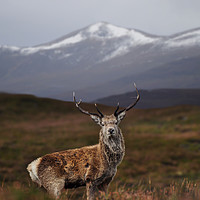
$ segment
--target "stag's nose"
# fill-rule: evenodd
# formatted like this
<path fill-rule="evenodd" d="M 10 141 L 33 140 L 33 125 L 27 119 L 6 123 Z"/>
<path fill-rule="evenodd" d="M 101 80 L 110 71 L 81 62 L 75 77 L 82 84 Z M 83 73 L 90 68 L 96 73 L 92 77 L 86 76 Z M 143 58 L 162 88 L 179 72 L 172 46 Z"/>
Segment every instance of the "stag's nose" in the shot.
<path fill-rule="evenodd" d="M 111 135 L 112 134 L 114 133 L 114 129 L 113 128 L 109 128 L 108 131 Z"/>

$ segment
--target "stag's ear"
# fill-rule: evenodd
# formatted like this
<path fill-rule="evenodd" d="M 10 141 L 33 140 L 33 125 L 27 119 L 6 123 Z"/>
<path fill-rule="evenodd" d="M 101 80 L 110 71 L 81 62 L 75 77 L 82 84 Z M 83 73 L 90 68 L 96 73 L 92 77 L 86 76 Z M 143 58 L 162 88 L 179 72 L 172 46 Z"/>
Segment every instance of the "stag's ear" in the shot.
<path fill-rule="evenodd" d="M 126 111 L 121 112 L 118 116 L 117 114 L 117 120 L 119 124 L 124 117 L 125 117 L 126 113 Z"/>
<path fill-rule="evenodd" d="M 90 115 L 90 116 L 94 121 L 96 123 L 100 125 L 101 125 L 101 118 L 95 115 Z"/>

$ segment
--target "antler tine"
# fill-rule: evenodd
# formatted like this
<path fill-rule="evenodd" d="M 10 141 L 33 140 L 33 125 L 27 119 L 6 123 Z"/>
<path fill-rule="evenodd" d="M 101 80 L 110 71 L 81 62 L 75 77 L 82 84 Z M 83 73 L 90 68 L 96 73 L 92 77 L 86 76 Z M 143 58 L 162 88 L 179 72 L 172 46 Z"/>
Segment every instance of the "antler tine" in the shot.
<path fill-rule="evenodd" d="M 140 96 L 137 88 L 135 83 L 134 82 L 134 86 L 136 90 L 137 94 L 136 101 L 132 104 L 127 107 L 126 110 L 127 112 L 129 110 L 136 105 L 140 98 Z"/>
<path fill-rule="evenodd" d="M 75 92 L 73 92 L 73 99 L 76 106 L 82 113 L 89 115 L 95 115 L 101 118 L 104 116 L 102 116 L 103 114 L 101 116 L 95 113 L 92 113 L 85 110 L 80 107 L 80 105 L 82 101 L 80 98 L 79 102 L 77 102 L 75 96 Z M 98 109 L 97 111 L 99 112 Z"/>
<path fill-rule="evenodd" d="M 119 109 L 119 103 L 118 101 L 117 107 L 114 113 L 114 116 L 117 116 L 117 113 Z"/>
<path fill-rule="evenodd" d="M 95 104 L 96 109 L 102 118 L 103 117 L 104 117 L 103 113 L 99 110 L 96 103 Z"/>
<path fill-rule="evenodd" d="M 129 106 L 122 110 L 118 112 L 116 112 L 116 116 L 125 111 L 127 111 L 134 107 L 137 103 L 139 101 L 140 97 L 138 90 L 135 83 L 134 82 L 134 86 L 136 90 L 137 94 L 136 101 L 133 103 L 129 105 Z M 118 109 L 117 108 L 117 110 L 118 110 Z"/>
<path fill-rule="evenodd" d="M 73 92 L 73 99 L 77 108 L 83 113 L 89 115 L 91 114 L 89 112 L 82 109 L 79 105 L 80 105 L 82 101 L 80 98 L 79 102 L 77 102 L 75 96 L 75 92 Z"/>

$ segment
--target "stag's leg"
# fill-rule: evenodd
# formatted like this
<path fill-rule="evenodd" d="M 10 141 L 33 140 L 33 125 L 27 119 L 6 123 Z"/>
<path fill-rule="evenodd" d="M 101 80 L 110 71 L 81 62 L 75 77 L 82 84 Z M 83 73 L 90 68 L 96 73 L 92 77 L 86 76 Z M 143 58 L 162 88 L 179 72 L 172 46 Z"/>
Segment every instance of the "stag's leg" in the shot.
<path fill-rule="evenodd" d="M 49 194 L 55 198 L 55 199 L 59 199 L 59 198 L 61 194 L 62 189 L 63 191 L 64 185 L 65 184 L 60 183 L 59 181 L 59 184 L 56 180 L 54 183 L 50 184 L 46 187 L 45 188 Z"/>
<path fill-rule="evenodd" d="M 86 183 L 87 196 L 87 200 L 94 200 L 95 199 L 95 195 L 96 187 L 97 186 L 93 185 L 94 184 L 90 181 Z"/>
<path fill-rule="evenodd" d="M 98 186 L 98 188 L 102 193 L 103 191 L 103 195 L 106 196 L 107 194 L 109 185 L 112 180 L 112 177 L 111 177 L 109 178 L 108 178 L 102 183 Z"/>
<path fill-rule="evenodd" d="M 64 188 L 65 184 L 65 178 L 61 176 L 59 177 L 58 178 L 57 171 L 50 166 L 44 169 L 44 170 L 40 172 L 39 177 L 40 180 L 42 185 L 47 191 L 50 195 L 57 199 L 58 199 L 61 194 L 61 192 Z"/>
<path fill-rule="evenodd" d="M 64 179 L 60 178 L 57 178 L 53 176 L 53 177 L 48 178 L 50 179 L 45 179 L 43 180 L 43 184 L 42 184 L 45 189 L 46 189 L 48 193 L 56 199 L 59 199 L 60 196 L 62 191 L 64 188 L 65 183 Z"/>

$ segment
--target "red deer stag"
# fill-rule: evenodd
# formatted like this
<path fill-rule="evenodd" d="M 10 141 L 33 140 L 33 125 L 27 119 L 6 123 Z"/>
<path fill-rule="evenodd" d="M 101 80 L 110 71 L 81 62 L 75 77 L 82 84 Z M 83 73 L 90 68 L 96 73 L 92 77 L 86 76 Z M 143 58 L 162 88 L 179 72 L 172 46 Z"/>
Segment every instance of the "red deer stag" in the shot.
<path fill-rule="evenodd" d="M 111 182 L 117 171 L 117 167 L 121 162 L 125 153 L 125 146 L 122 133 L 118 125 L 125 116 L 126 112 L 135 106 L 140 97 L 135 84 L 134 83 L 137 93 L 136 101 L 123 110 L 119 111 L 119 102 L 116 111 L 111 115 L 103 115 L 95 103 L 98 114 L 89 112 L 80 107 L 81 101 L 77 102 L 75 98 L 75 92 L 73 96 L 76 107 L 83 113 L 90 116 L 101 128 L 99 135 L 99 143 L 92 146 L 86 146 L 81 148 L 62 151 L 48 154 L 38 158 L 30 163 L 27 168 L 28 171 L 32 180 L 41 186 L 42 186 L 52 195 L 57 199 L 58 199 L 63 189 L 80 187 L 81 186 L 86 186 L 88 200 L 94 200 L 95 191 L 98 189 L 101 191 L 106 192 L 109 184 Z"/>

